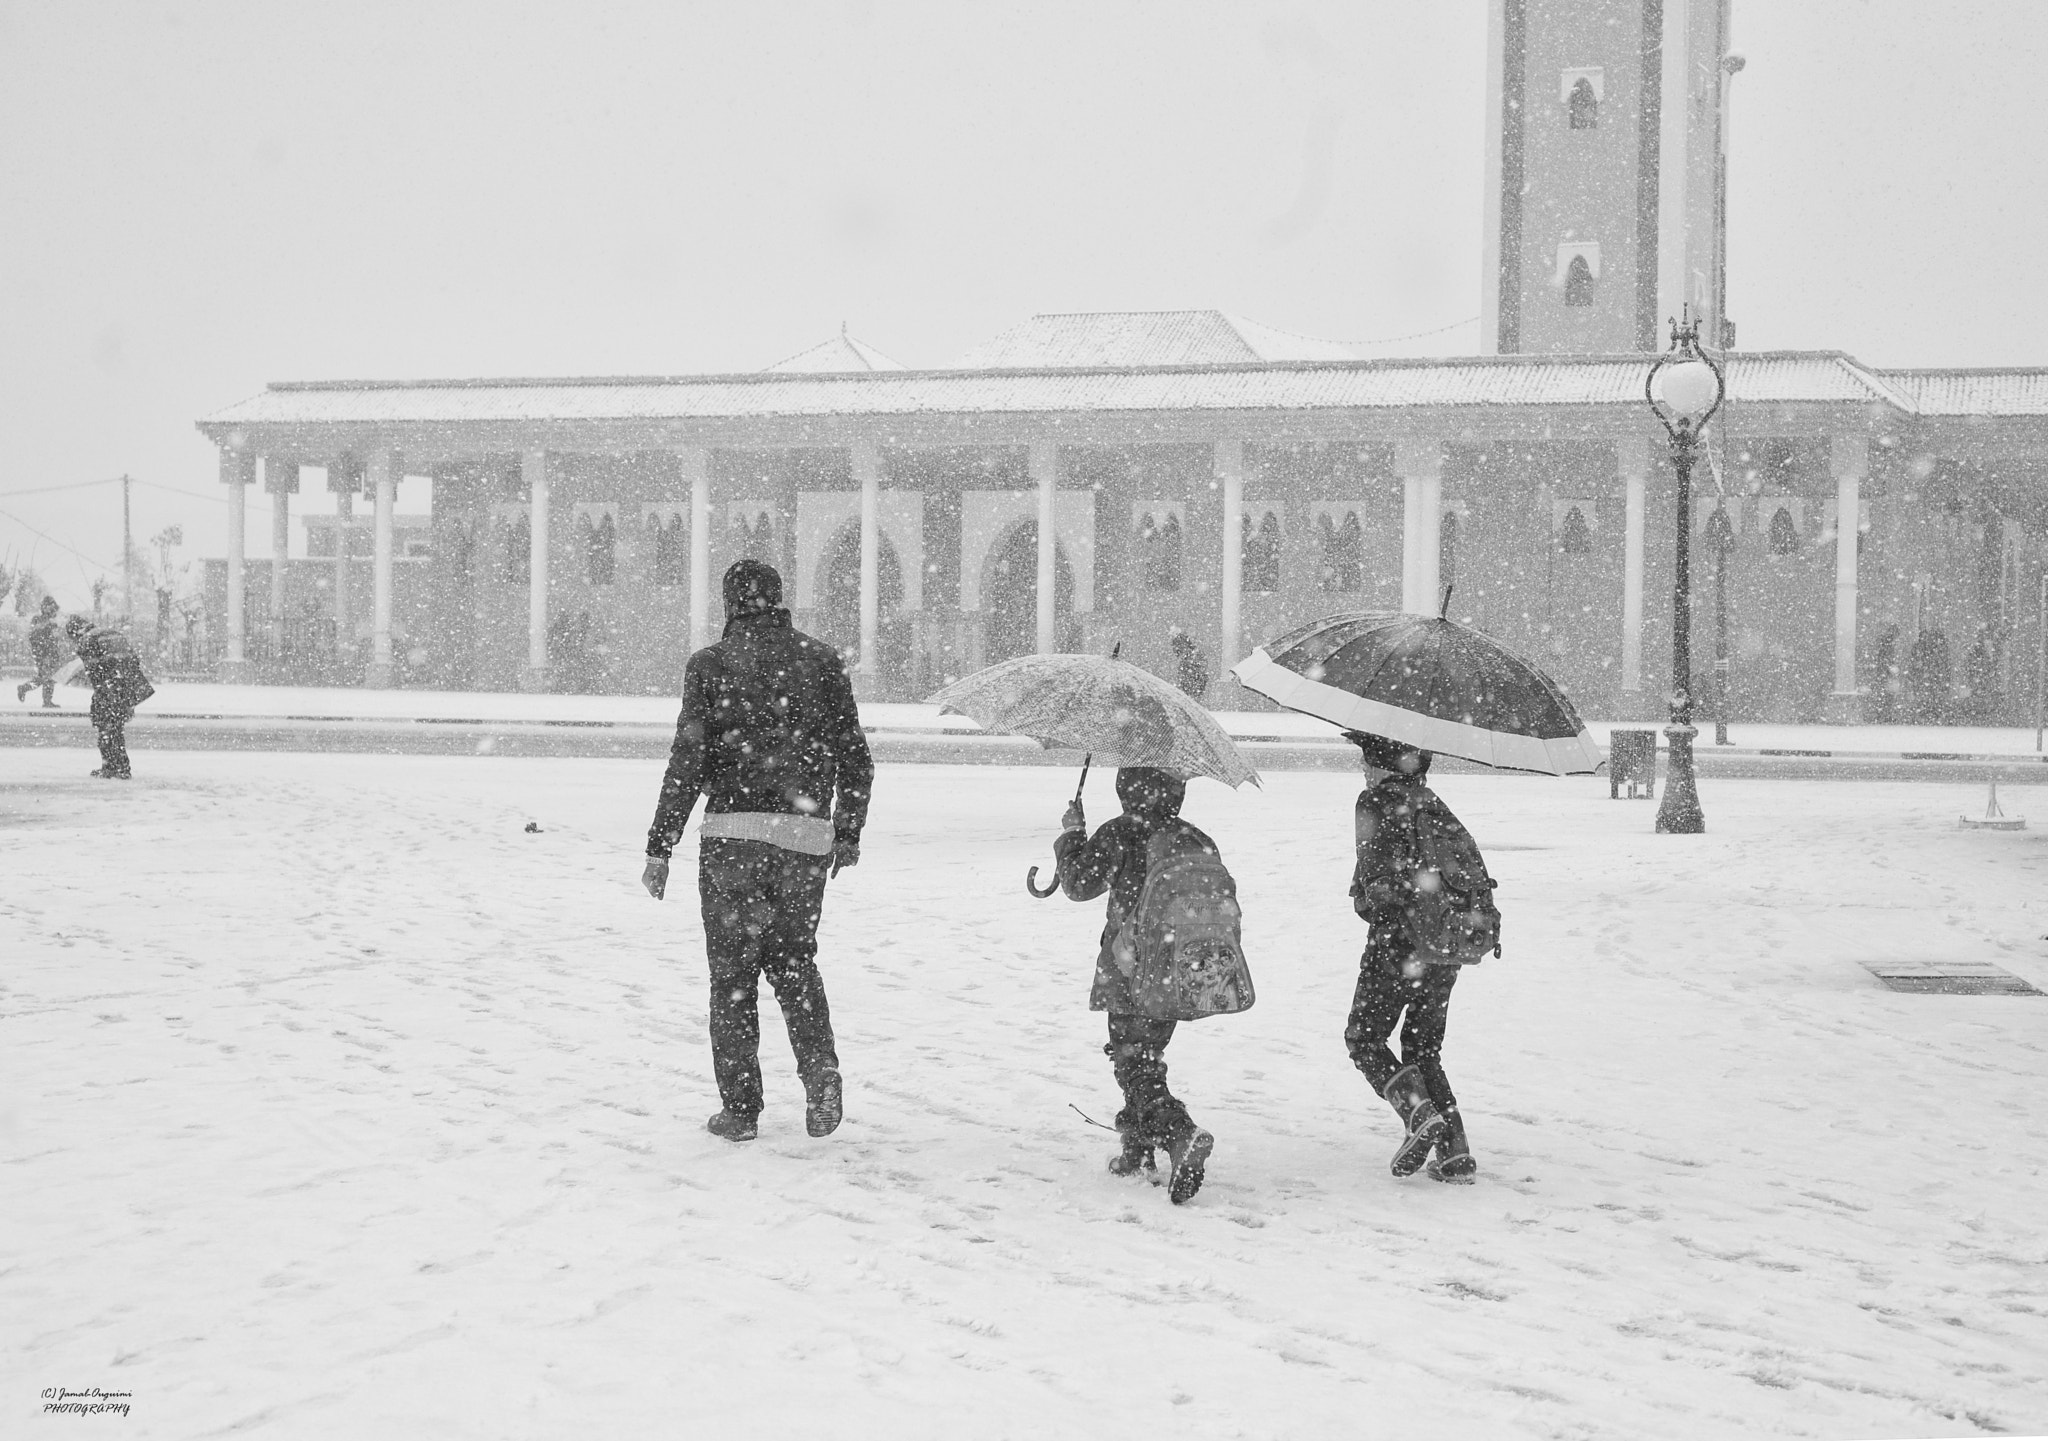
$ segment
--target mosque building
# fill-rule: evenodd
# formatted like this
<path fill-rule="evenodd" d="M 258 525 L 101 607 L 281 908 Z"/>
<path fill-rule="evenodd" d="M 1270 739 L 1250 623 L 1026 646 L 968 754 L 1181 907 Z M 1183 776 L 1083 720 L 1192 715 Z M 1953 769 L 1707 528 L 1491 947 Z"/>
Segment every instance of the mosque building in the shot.
<path fill-rule="evenodd" d="M 1743 720 L 1986 720 L 2030 715 L 2048 509 L 2048 369 L 1875 369 L 1837 351 L 1742 352 L 1725 310 L 1725 120 L 1733 74 L 1728 0 L 1491 0 L 1483 336 L 1489 355 L 1382 361 L 1216 311 L 1035 315 L 942 369 L 907 370 L 845 332 L 760 372 L 641 378 L 284 382 L 202 419 L 230 499 L 230 552 L 209 581 L 223 677 L 674 694 L 688 653 L 718 634 L 717 575 L 743 554 L 777 564 L 798 626 L 842 646 L 864 699 L 915 699 L 982 664 L 1033 651 L 1110 649 L 1170 677 L 1179 634 L 1203 657 L 1213 704 L 1253 704 L 1225 675 L 1260 640 L 1331 611 L 1442 609 L 1542 659 L 1590 717 L 1651 720 L 1667 695 L 1676 524 L 1673 468 L 1643 385 L 1675 315 L 1690 313 L 1725 363 L 1728 393 L 1690 511 L 1696 656 L 1712 656 L 1720 586 L 1731 655 L 1728 714 Z M 338 496 L 340 515 L 308 518 L 308 559 L 285 561 L 290 499 L 310 469 Z M 275 502 L 268 559 L 245 557 L 244 498 L 259 483 Z M 405 476 L 433 477 L 431 517 L 394 517 L 395 486 Z"/>

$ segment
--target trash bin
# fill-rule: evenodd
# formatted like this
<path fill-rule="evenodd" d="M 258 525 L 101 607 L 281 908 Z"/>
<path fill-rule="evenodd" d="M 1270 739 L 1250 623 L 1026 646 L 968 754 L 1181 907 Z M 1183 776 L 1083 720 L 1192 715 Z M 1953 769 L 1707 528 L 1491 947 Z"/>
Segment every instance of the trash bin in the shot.
<path fill-rule="evenodd" d="M 1656 732 L 1651 729 L 1616 729 L 1610 733 L 1609 756 L 1610 798 L 1618 798 L 1623 784 L 1627 786 L 1629 799 L 1637 798 L 1639 784 L 1642 798 L 1654 798 L 1656 759 Z"/>

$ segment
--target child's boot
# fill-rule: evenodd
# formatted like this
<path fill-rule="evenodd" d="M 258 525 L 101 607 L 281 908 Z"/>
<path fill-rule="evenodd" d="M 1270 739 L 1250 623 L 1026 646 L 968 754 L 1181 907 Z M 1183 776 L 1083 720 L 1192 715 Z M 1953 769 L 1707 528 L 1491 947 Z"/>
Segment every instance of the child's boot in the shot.
<path fill-rule="evenodd" d="M 1214 1138 L 1210 1133 L 1189 1121 L 1178 1130 L 1167 1146 L 1172 1163 L 1169 1185 L 1169 1199 L 1176 1205 L 1185 1203 L 1197 1193 L 1204 1180 L 1206 1162 L 1213 1150 Z"/>
<path fill-rule="evenodd" d="M 1121 1176 L 1154 1172 L 1156 1168 L 1154 1159 L 1155 1143 L 1144 1137 L 1133 1108 L 1126 1106 L 1115 1118 L 1114 1128 L 1120 1137 L 1121 1152 L 1108 1163 L 1111 1174 Z"/>
<path fill-rule="evenodd" d="M 1429 1098 L 1417 1068 L 1411 1065 L 1402 1068 L 1390 1078 L 1382 1094 L 1403 1122 L 1406 1133 L 1390 1164 L 1391 1173 L 1398 1177 L 1407 1176 L 1422 1168 L 1446 1124 L 1443 1116 Z"/>
<path fill-rule="evenodd" d="M 1472 1184 L 1476 1173 L 1476 1162 L 1470 1152 L 1460 1112 L 1454 1107 L 1444 1114 L 1445 1126 L 1435 1145 L 1435 1155 L 1428 1165 L 1428 1173 L 1434 1180 L 1462 1184 Z"/>

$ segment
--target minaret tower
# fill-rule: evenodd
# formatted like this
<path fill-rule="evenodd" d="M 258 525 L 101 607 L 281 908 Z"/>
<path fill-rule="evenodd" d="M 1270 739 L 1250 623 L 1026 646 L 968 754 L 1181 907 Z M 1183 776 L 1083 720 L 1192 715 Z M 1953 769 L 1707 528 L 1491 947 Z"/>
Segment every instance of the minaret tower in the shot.
<path fill-rule="evenodd" d="M 1688 304 L 1703 320 L 1702 335 L 1731 344 L 1723 313 L 1726 82 L 1741 62 L 1728 56 L 1730 0 L 1489 0 L 1487 200 L 1482 293 L 1484 346 L 1497 353 L 1612 353 L 1661 349 L 1666 319 Z"/>

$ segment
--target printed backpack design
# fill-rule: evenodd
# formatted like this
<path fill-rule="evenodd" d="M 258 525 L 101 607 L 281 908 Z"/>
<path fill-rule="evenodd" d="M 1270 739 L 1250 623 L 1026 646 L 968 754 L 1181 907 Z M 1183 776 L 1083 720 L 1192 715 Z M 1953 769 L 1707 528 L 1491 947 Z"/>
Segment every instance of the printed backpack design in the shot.
<path fill-rule="evenodd" d="M 1241 913 L 1232 876 L 1215 851 L 1192 839 L 1186 827 L 1178 823 L 1163 828 L 1148 841 L 1146 877 L 1135 914 L 1124 921 L 1112 945 L 1116 966 L 1127 976 L 1138 1013 L 1156 1020 L 1190 1020 L 1247 1010 L 1255 1003 L 1255 992 L 1241 946 Z"/>
<path fill-rule="evenodd" d="M 1497 883 L 1491 879 L 1477 846 L 1464 826 L 1433 792 L 1421 791 L 1410 807 L 1414 854 L 1414 894 L 1406 916 L 1416 959 L 1432 965 L 1474 965 L 1489 955 L 1500 955 L 1501 916 L 1492 895 Z"/>

